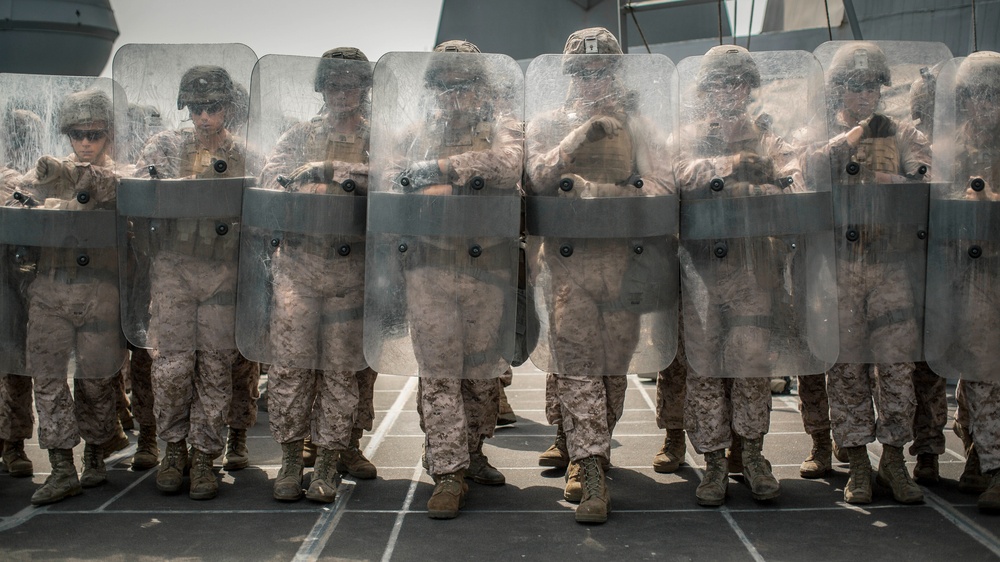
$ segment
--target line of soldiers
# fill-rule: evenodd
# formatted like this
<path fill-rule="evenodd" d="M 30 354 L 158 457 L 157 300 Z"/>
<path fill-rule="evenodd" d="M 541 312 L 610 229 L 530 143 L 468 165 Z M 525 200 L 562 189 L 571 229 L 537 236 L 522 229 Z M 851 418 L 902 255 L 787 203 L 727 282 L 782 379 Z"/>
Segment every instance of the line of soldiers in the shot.
<path fill-rule="evenodd" d="M 375 65 L 354 47 L 332 49 L 319 58 L 257 56 L 242 46 L 124 46 L 114 58 L 115 82 L 68 83 L 57 119 L 74 153 L 63 159 L 42 155 L 29 174 L 4 173 L 8 206 L 2 209 L 6 359 L 0 370 L 33 377 L 41 447 L 48 449 L 53 472 L 31 500 L 36 506 L 58 501 L 105 480 L 104 458 L 120 439 L 114 377 L 126 362 L 126 336 L 135 361 L 149 348 L 148 379 L 132 361 L 133 401 L 144 405 L 134 469 L 159 465 L 156 487 L 178 494 L 188 473 L 191 499 L 213 499 L 219 490 L 212 462 L 225 451 L 227 471 L 247 467 L 246 429 L 255 422 L 258 363 L 269 364 L 269 425 L 283 452 L 272 495 L 279 501 L 334 502 L 341 472 L 374 479 L 378 471 L 359 449 L 364 430 L 372 428 L 375 373 L 420 375 L 417 406 L 425 436 L 424 465 L 436 484 L 426 507 L 431 518 L 454 519 L 465 502 L 469 480 L 491 486 L 506 482 L 482 451 L 500 419 L 511 365 L 529 358 L 547 375 L 546 414 L 558 435 L 538 464 L 568 469 L 564 498 L 577 503 L 576 521 L 602 524 L 610 513 L 611 434 L 624 409 L 625 373 L 657 371 L 658 422 L 668 433 L 653 470 L 671 473 L 683 463 L 686 436 L 707 464 L 695 497 L 701 506 L 723 505 L 730 473 L 741 473 L 757 501 L 777 499 L 781 489 L 762 450 L 770 422 L 770 377 L 798 375 L 804 423 L 815 444 L 799 473 L 813 479 L 831 471 L 834 441 L 851 467 L 844 501 L 868 504 L 878 484 L 901 503 L 920 503 L 924 496 L 905 468 L 903 449 L 918 426 L 917 479 L 936 482 L 947 407 L 942 376 L 961 377 L 959 425 L 969 460 L 964 480 L 984 511 L 1000 510 L 1000 389 L 989 370 L 994 327 L 989 207 L 951 204 L 995 202 L 1000 145 L 1000 55 L 939 56 L 911 92 L 951 101 L 913 113 L 922 128 L 938 114 L 933 166 L 929 131 L 880 112 L 879 102 L 892 81 L 889 59 L 876 43 L 848 42 L 816 50 L 826 69 L 809 53 L 756 54 L 725 44 L 675 66 L 663 56 L 625 56 L 611 32 L 595 27 L 571 34 L 562 55 L 538 56 L 525 73 L 508 57 L 484 53 L 468 41 L 447 41 L 428 53 L 389 53 Z M 161 91 L 177 91 L 175 120 L 190 120 L 191 127 L 115 135 L 115 123 L 146 121 Z M 7 469 L 24 475 L 26 432 L 3 434 Z M 21 376 L 6 376 L 0 391 L 24 420 L 24 391 L 5 390 Z M 84 440 L 83 476 L 78 478 L 71 449 Z M 884 448 L 874 472 L 866 446 L 877 439 Z M 150 68 L 186 68 L 179 77 L 150 75 Z M 111 154 L 135 155 L 135 164 L 116 165 Z M 970 233 L 951 225 L 979 220 Z M 156 437 L 167 444 L 160 460 Z"/>

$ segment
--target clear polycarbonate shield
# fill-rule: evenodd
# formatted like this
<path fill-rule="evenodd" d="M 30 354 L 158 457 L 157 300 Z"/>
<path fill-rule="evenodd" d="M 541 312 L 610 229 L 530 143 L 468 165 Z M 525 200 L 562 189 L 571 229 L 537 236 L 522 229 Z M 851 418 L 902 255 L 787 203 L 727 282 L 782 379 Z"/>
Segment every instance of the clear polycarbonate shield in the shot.
<path fill-rule="evenodd" d="M 372 368 L 381 373 L 435 377 L 492 378 L 503 374 L 514 355 L 520 200 L 518 185 L 521 176 L 523 149 L 522 125 L 523 73 L 513 60 L 500 54 L 442 53 L 390 53 L 379 59 L 374 75 L 371 161 L 373 171 L 368 201 L 364 343 L 365 356 Z"/>
<path fill-rule="evenodd" d="M 371 74 L 374 64 L 364 61 L 266 55 L 255 67 L 251 88 L 249 142 L 268 155 L 261 168 L 251 173 L 259 179 L 258 187 L 248 187 L 244 192 L 236 340 L 241 353 L 255 361 L 298 368 L 332 370 L 360 370 L 366 367 L 362 345 L 363 329 L 366 198 L 368 187 L 369 118 Z"/>
<path fill-rule="evenodd" d="M 7 168 L 2 171 L 4 207 L 0 207 L 0 251 L 2 255 L 0 294 L 0 371 L 42 378 L 106 378 L 114 375 L 121 367 L 127 354 L 119 316 L 118 271 L 114 206 L 121 168 L 113 159 L 113 141 L 117 124 L 124 120 L 124 103 L 117 107 L 113 81 L 107 78 L 0 74 L 0 97 L 6 100 L 0 120 L 3 133 L 0 145 Z"/>
<path fill-rule="evenodd" d="M 661 55 L 590 55 L 544 55 L 533 60 L 526 73 L 526 256 L 529 309 L 528 335 L 531 362 L 542 371 L 602 376 L 659 371 L 669 365 L 676 351 L 678 288 L 677 252 L 678 202 L 671 169 L 676 159 L 676 143 L 667 142 L 677 132 L 677 75 L 672 61 Z"/>
<path fill-rule="evenodd" d="M 748 53 L 744 50 L 718 48 L 703 56 L 684 59 L 678 66 L 681 84 L 681 154 L 676 176 L 681 200 L 680 227 L 680 260 L 685 350 L 692 371 L 703 377 L 782 377 L 824 372 L 837 357 L 837 306 L 828 161 L 811 162 L 801 159 L 802 147 L 826 139 L 822 72 L 810 53 L 798 51 Z"/>
<path fill-rule="evenodd" d="M 954 59 L 943 66 L 937 80 L 934 156 L 933 165 L 935 179 L 931 186 L 924 343 L 926 360 L 934 372 L 943 377 L 1000 382 L 994 353 L 1000 341 L 1000 178 L 1000 53 L 980 52 L 965 58 Z"/>
<path fill-rule="evenodd" d="M 126 336 L 136 346 L 172 351 L 235 349 L 234 329 L 242 190 L 255 163 L 255 152 L 246 146 L 246 126 L 249 103 L 248 85 L 257 57 L 246 45 L 130 45 L 118 49 L 113 62 L 113 74 L 135 108 L 129 112 L 129 133 L 117 143 L 118 152 L 137 155 L 133 177 L 122 180 L 118 198 L 120 261 L 125 274 L 122 286 L 122 321 Z M 150 114 L 159 115 L 158 133 L 149 129 Z"/>
<path fill-rule="evenodd" d="M 814 148 L 813 157 L 828 157 L 831 166 L 840 315 L 840 363 L 909 362 L 923 359 L 924 306 L 927 247 L 929 180 L 933 174 L 927 123 L 918 130 L 912 119 L 911 105 L 918 86 L 925 86 L 926 76 L 936 65 L 952 57 L 943 43 L 915 42 L 866 42 L 844 41 L 821 44 L 814 53 L 824 68 L 827 90 L 829 141 Z"/>

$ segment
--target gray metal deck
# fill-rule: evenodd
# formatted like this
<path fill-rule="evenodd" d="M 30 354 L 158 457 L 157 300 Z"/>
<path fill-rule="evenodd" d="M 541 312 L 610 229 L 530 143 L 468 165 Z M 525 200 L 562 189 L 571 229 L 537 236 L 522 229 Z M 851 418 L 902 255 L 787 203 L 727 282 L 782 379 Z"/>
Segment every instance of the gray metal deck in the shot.
<path fill-rule="evenodd" d="M 795 396 L 774 396 L 771 431 L 764 448 L 782 485 L 782 497 L 768 504 L 758 504 L 738 479 L 731 479 L 727 504 L 722 508 L 700 508 L 693 498 L 704 460 L 688 447 L 688 465 L 670 476 L 653 473 L 650 461 L 664 439 L 654 420 L 654 382 L 631 376 L 625 414 L 616 432 L 609 482 L 613 496 L 611 517 L 605 525 L 586 526 L 575 523 L 571 504 L 562 501 L 562 471 L 537 468 L 537 455 L 551 444 L 555 429 L 545 424 L 543 408 L 544 376 L 530 367 L 518 368 L 507 394 L 519 418 L 516 425 L 500 429 L 484 450 L 508 478 L 505 487 L 472 485 L 466 506 L 455 521 L 430 521 L 424 510 L 433 485 L 420 466 L 422 439 L 414 404 L 415 378 L 380 376 L 376 389 L 377 427 L 361 442 L 379 469 L 378 480 L 354 482 L 345 478 L 336 504 L 280 503 L 271 499 L 271 486 L 280 464 L 280 447 L 271 439 L 264 411 L 249 436 L 253 467 L 234 473 L 223 472 L 219 498 L 204 503 L 155 491 L 154 470 L 135 474 L 119 461 L 109 469 L 108 484 L 48 507 L 32 508 L 28 500 L 48 469 L 46 457 L 33 441 L 27 449 L 37 468 L 33 479 L 16 479 L 0 472 L 0 559 L 217 560 L 606 560 L 610 558 L 701 560 L 1000 560 L 1000 518 L 978 514 L 974 496 L 959 493 L 956 483 L 964 465 L 959 439 L 948 429 L 948 452 L 941 457 L 942 484 L 925 488 L 926 504 L 903 507 L 884 497 L 865 507 L 849 506 L 841 501 L 848 470 L 841 464 L 830 478 L 808 481 L 798 477 L 798 466 L 812 443 L 802 429 Z M 881 447 L 872 446 L 869 451 L 875 463 Z M 134 446 L 112 458 L 127 459 Z"/>

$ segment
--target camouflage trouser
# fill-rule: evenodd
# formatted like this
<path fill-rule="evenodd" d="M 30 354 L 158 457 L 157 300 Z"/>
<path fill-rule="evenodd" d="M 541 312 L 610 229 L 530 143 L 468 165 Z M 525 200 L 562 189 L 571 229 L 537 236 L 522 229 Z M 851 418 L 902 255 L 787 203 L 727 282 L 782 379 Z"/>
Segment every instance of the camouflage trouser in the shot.
<path fill-rule="evenodd" d="M 656 406 L 657 428 L 671 430 L 684 429 L 684 407 L 686 392 L 688 367 L 683 338 L 683 328 L 682 323 L 678 327 L 678 345 L 676 355 L 671 364 L 664 370 L 658 373 L 656 384 Z"/>
<path fill-rule="evenodd" d="M 591 456 L 598 456 L 610 460 L 611 450 L 611 438 L 614 427 L 623 414 L 627 382 L 626 376 L 599 376 L 555 374 L 548 377 L 555 382 L 556 395 L 560 406 L 562 422 L 567 438 L 567 446 L 571 459 L 575 461 Z"/>
<path fill-rule="evenodd" d="M 829 434 L 831 430 L 829 402 L 827 392 L 827 383 L 825 374 L 798 376 L 799 409 L 805 432 L 811 435 L 818 433 L 824 433 Z"/>
<path fill-rule="evenodd" d="M 733 433 L 748 439 L 760 439 L 768 432 L 770 419 L 771 398 L 768 378 L 741 378 L 729 379 L 701 377 L 690 371 L 687 378 L 687 393 L 685 403 L 685 421 L 690 441 L 700 455 L 731 446 Z"/>
<path fill-rule="evenodd" d="M 286 443 L 310 437 L 313 442 L 323 448 L 340 451 L 348 447 L 360 404 L 359 395 L 369 376 L 367 371 L 326 371 L 292 368 L 273 365 L 268 374 L 268 408 L 270 428 L 273 436 L 278 443 Z"/>
<path fill-rule="evenodd" d="M 31 438 L 34 424 L 34 418 L 32 408 L 32 377 L 8 374 L 0 376 L 0 439 L 7 441 L 23 441 Z"/>
<path fill-rule="evenodd" d="M 609 431 L 613 434 L 617 422 L 623 414 L 627 388 L 627 380 L 621 376 L 609 376 L 607 377 L 597 377 L 604 379 L 604 385 L 607 398 L 607 423 Z M 556 375 L 547 374 L 545 392 L 545 410 L 548 423 L 552 425 L 561 424 L 565 416 L 563 406 L 560 402 L 558 392 L 558 385 Z"/>
<path fill-rule="evenodd" d="M 971 433 L 975 446 L 980 458 L 981 469 L 984 473 L 1000 469 L 1000 383 L 968 381 L 962 380 L 960 385 L 968 410 Z"/>
<path fill-rule="evenodd" d="M 960 379 L 956 389 L 955 395 L 957 406 L 955 417 L 955 425 L 961 426 L 969 430 L 971 426 L 971 422 L 969 412 L 969 408 L 964 381 Z"/>
<path fill-rule="evenodd" d="M 35 402 L 39 425 L 38 436 L 39 446 L 44 449 L 71 449 L 79 444 L 81 437 L 88 443 L 102 445 L 114 437 L 119 427 L 115 402 L 114 377 L 95 379 L 75 379 L 72 395 L 67 379 L 49 378 L 40 378 L 34 381 Z"/>
<path fill-rule="evenodd" d="M 151 377 L 152 360 L 149 350 L 141 348 L 132 348 L 130 361 L 127 366 L 128 375 L 131 382 L 131 404 L 133 417 L 141 427 L 155 427 L 155 420 L 153 402 L 153 393 Z"/>
<path fill-rule="evenodd" d="M 946 445 L 943 431 L 947 422 L 948 408 L 946 389 L 946 380 L 933 373 L 926 362 L 916 362 L 913 374 L 913 384 L 916 400 L 916 411 L 913 424 L 914 440 L 909 449 L 909 453 L 914 456 L 923 453 L 944 454 Z"/>
<path fill-rule="evenodd" d="M 248 429 L 253 427 L 256 423 L 258 411 L 257 404 L 259 393 L 260 364 L 249 360 L 239 354 L 232 367 L 232 397 L 227 417 L 227 425 L 234 429 Z"/>
<path fill-rule="evenodd" d="M 842 447 L 864 446 L 876 440 L 885 445 L 902 447 L 913 438 L 913 423 L 916 407 L 916 401 L 912 384 L 913 363 L 880 364 L 876 365 L 837 363 L 828 373 L 827 384 L 834 440 Z"/>
<path fill-rule="evenodd" d="M 213 456 L 220 456 L 225 446 L 225 424 L 232 397 L 232 368 L 238 354 L 235 348 L 235 303 L 236 263 L 198 258 L 170 252 L 159 252 L 153 261 L 150 269 L 151 287 L 150 321 L 148 336 L 152 360 L 151 376 L 154 395 L 154 407 L 158 436 L 166 442 L 178 442 L 185 439 L 198 450 Z"/>
<path fill-rule="evenodd" d="M 197 449 L 212 456 L 218 456 L 223 452 L 226 442 L 225 430 L 226 418 L 232 398 L 232 367 L 238 353 L 235 349 L 214 351 L 165 352 L 154 348 L 151 352 L 152 360 L 152 381 L 157 432 L 160 439 L 169 443 L 184 440 Z"/>
<path fill-rule="evenodd" d="M 378 374 L 370 367 L 356 373 L 358 384 L 358 403 L 355 416 L 354 428 L 362 430 L 372 430 L 373 428 L 375 414 L 374 403 L 374 388 Z"/>
<path fill-rule="evenodd" d="M 418 411 L 421 429 L 425 432 L 425 452 L 430 474 L 436 476 L 453 473 L 459 470 L 468 468 L 470 460 L 469 453 L 477 450 L 482 440 L 492 436 L 496 425 L 499 402 L 499 384 L 497 378 L 481 379 L 442 378 L 421 378 L 418 387 Z"/>
<path fill-rule="evenodd" d="M 500 381 L 503 387 L 509 387 L 512 383 L 512 369 L 508 367 L 508 368 L 500 377 Z"/>

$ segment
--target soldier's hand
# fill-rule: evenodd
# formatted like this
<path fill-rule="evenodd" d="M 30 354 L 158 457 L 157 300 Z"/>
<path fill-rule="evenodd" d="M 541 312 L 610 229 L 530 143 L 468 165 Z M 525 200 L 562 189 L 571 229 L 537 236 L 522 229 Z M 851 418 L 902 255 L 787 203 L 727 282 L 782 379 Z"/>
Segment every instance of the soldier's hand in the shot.
<path fill-rule="evenodd" d="M 289 184 L 294 183 L 306 184 L 309 183 L 328 183 L 332 177 L 332 163 L 328 162 L 311 162 L 301 166 L 292 172 Z"/>
<path fill-rule="evenodd" d="M 874 114 L 869 120 L 864 129 L 864 136 L 867 138 L 885 138 L 895 136 L 896 128 L 892 120 L 887 117 L 880 114 Z"/>
<path fill-rule="evenodd" d="M 745 151 L 739 154 L 733 168 L 733 176 L 738 181 L 747 182 L 757 184 L 766 184 L 773 183 L 774 179 L 774 167 L 772 158 Z"/>
<path fill-rule="evenodd" d="M 66 176 L 67 174 L 64 163 L 58 159 L 48 155 L 46 155 L 39 158 L 36 164 L 36 176 L 38 183 L 43 184 L 50 183 Z"/>
<path fill-rule="evenodd" d="M 622 128 L 621 122 L 613 117 L 605 116 L 600 117 L 593 117 L 588 121 L 589 125 L 586 135 L 588 142 L 595 142 L 607 138 L 614 138 Z"/>
<path fill-rule="evenodd" d="M 425 188 L 432 185 L 443 184 L 447 182 L 437 160 L 426 160 L 414 163 L 401 174 L 398 181 L 404 190 L 412 190 Z M 403 185 L 404 178 L 410 185 Z"/>

